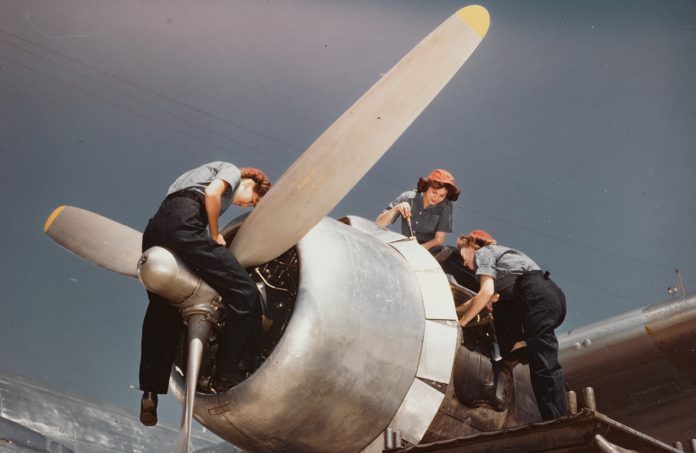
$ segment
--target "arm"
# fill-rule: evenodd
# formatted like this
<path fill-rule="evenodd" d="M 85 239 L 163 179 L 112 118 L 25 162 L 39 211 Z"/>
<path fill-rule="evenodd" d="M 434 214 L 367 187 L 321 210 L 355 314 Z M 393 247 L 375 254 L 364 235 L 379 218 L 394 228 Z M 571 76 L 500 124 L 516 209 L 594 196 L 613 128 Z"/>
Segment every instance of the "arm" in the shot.
<path fill-rule="evenodd" d="M 395 219 L 398 215 L 402 215 L 406 219 L 410 218 L 411 214 L 410 210 L 410 206 L 408 202 L 400 202 L 390 209 L 384 210 L 377 218 L 375 222 L 378 226 L 385 227 L 393 223 Z"/>
<path fill-rule="evenodd" d="M 465 302 L 455 308 L 456 312 L 458 318 L 464 315 L 470 307 L 472 302 L 474 298 L 472 298 Z M 487 309 L 492 310 L 492 304 L 497 303 L 500 298 L 500 294 L 496 292 L 492 296 L 489 304 L 487 304 Z"/>
<path fill-rule="evenodd" d="M 462 305 L 468 306 L 464 315 L 459 319 L 459 323 L 463 328 L 467 324 L 490 302 L 493 297 L 495 292 L 494 281 L 493 277 L 486 275 L 480 275 L 480 290 L 471 300 Z"/>
<path fill-rule="evenodd" d="M 223 236 L 219 233 L 218 226 L 218 219 L 220 214 L 221 198 L 222 194 L 230 187 L 228 183 L 220 179 L 215 179 L 206 187 L 205 194 L 205 208 L 209 225 L 211 238 L 221 245 L 225 246 L 226 244 Z"/>
<path fill-rule="evenodd" d="M 428 250 L 436 246 L 440 246 L 444 244 L 444 242 L 447 232 L 437 231 L 435 234 L 435 238 L 422 244 L 420 244 Z"/>

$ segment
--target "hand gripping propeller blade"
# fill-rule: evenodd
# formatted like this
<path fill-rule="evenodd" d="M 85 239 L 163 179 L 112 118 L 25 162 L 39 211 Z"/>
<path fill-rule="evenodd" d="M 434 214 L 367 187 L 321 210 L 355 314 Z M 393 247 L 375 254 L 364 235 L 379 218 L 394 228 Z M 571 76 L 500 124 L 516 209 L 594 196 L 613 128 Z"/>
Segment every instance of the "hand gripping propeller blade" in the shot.
<path fill-rule="evenodd" d="M 137 278 L 137 265 L 141 252 L 142 234 L 134 229 L 89 211 L 71 206 L 60 206 L 53 211 L 47 219 L 44 226 L 44 232 L 67 250 L 92 263 L 112 271 L 131 277 Z"/>
<path fill-rule="evenodd" d="M 448 19 L 423 40 L 385 75 L 323 133 L 287 170 L 241 226 L 230 247 L 241 264 L 246 267 L 269 261 L 293 246 L 319 221 L 330 212 L 399 137 L 437 95 L 470 56 L 486 34 L 490 22 L 488 12 L 482 6 L 474 5 L 463 8 Z"/>

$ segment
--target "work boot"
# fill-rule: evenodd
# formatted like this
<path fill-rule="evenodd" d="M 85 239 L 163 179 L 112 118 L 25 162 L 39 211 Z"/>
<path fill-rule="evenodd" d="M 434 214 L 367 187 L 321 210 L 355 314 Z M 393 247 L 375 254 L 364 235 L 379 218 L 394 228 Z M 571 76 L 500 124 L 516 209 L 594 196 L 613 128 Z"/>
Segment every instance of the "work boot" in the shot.
<path fill-rule="evenodd" d="M 153 426 L 157 424 L 157 410 L 158 398 L 156 393 L 145 391 L 143 394 L 141 401 L 140 418 L 141 423 L 146 426 Z"/>
<path fill-rule="evenodd" d="M 528 364 L 528 350 L 527 345 L 525 341 L 517 341 L 513 346 L 510 352 L 504 355 L 502 360 L 509 368 L 513 368 L 519 364 Z"/>

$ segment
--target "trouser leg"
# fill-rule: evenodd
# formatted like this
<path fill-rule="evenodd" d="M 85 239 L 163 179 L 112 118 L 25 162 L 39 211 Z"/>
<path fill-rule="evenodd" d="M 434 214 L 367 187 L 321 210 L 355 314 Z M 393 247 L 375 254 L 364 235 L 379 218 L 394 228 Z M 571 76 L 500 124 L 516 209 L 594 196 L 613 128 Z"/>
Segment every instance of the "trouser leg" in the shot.
<path fill-rule="evenodd" d="M 524 339 L 522 327 L 522 321 L 516 309 L 514 301 L 510 300 L 501 300 L 493 304 L 493 317 L 496 335 L 501 354 L 504 356 L 509 353 L 515 343 Z"/>
<path fill-rule="evenodd" d="M 261 340 L 261 313 L 260 304 L 256 304 L 250 313 L 241 313 L 231 312 L 226 319 L 216 359 L 217 374 L 221 376 L 230 375 L 236 372 L 245 372 L 254 370 L 257 355 Z"/>
<path fill-rule="evenodd" d="M 177 349 L 177 344 L 183 333 L 183 325 L 180 312 L 164 298 L 158 295 L 148 291 L 149 302 L 142 328 L 141 353 L 139 376 L 141 390 L 162 394 L 166 394 L 172 365 L 174 361 Z"/>
<path fill-rule="evenodd" d="M 141 356 L 139 372 L 140 390 L 163 394 L 167 394 L 169 378 L 177 350 L 177 345 L 183 333 L 183 323 L 179 311 L 169 303 L 167 299 L 148 290 L 147 295 L 149 301 L 142 327 L 141 348 Z M 142 247 L 143 251 L 161 242 L 156 219 L 151 219 L 143 235 Z"/>
<path fill-rule="evenodd" d="M 550 420 L 567 415 L 567 406 L 565 392 L 565 382 L 563 372 L 557 359 L 558 351 L 558 343 L 552 331 L 528 339 L 530 376 L 533 389 L 542 420 Z"/>
<path fill-rule="evenodd" d="M 193 230 L 183 229 L 175 232 L 175 252 L 200 277 L 221 295 L 222 301 L 229 309 L 222 333 L 216 360 L 218 375 L 240 370 L 249 371 L 253 370 L 256 352 L 261 337 L 261 313 L 260 294 L 255 283 L 231 252 L 211 239 L 205 230 Z"/>
<path fill-rule="evenodd" d="M 223 303 L 236 312 L 250 312 L 258 302 L 260 295 L 255 283 L 230 251 L 213 241 L 204 231 L 185 235 L 179 233 L 173 252 L 183 260 L 191 269 L 195 273 L 220 294 Z"/>
<path fill-rule="evenodd" d="M 523 306 L 522 310 L 526 312 L 523 317 L 523 327 L 528 349 L 530 374 L 532 386 L 542 419 L 549 420 L 568 415 L 567 407 L 564 375 L 558 359 L 558 342 L 554 332 L 555 328 L 562 323 L 565 316 L 565 297 L 558 287 L 551 281 L 540 276 L 539 278 L 527 279 L 521 286 L 519 303 Z"/>

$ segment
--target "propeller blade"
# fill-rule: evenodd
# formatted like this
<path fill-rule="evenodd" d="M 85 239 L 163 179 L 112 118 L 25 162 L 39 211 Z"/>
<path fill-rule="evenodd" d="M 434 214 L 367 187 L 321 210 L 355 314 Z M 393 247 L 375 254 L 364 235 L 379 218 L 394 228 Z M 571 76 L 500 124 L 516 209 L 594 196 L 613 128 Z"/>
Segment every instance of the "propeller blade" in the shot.
<path fill-rule="evenodd" d="M 141 253 L 142 234 L 134 229 L 89 211 L 71 206 L 60 206 L 53 211 L 47 219 L 44 225 L 44 232 L 67 250 L 92 263 L 107 269 L 130 277 L 137 278 L 137 263 Z"/>
<path fill-rule="evenodd" d="M 204 345 L 208 338 L 212 329 L 212 325 L 206 318 L 205 314 L 194 314 L 188 317 L 188 334 L 189 344 L 186 377 L 186 392 L 177 446 L 177 453 L 188 453 L 190 446 L 191 427 L 196 388 L 199 373 L 201 364 Z"/>
<path fill-rule="evenodd" d="M 276 257 L 294 245 L 318 222 L 332 210 L 429 104 L 470 56 L 486 34 L 490 22 L 487 10 L 479 5 L 464 7 L 448 19 L 423 40 L 385 75 L 323 133 L 286 171 L 244 222 L 231 244 L 230 249 L 244 267 L 261 264 Z"/>

